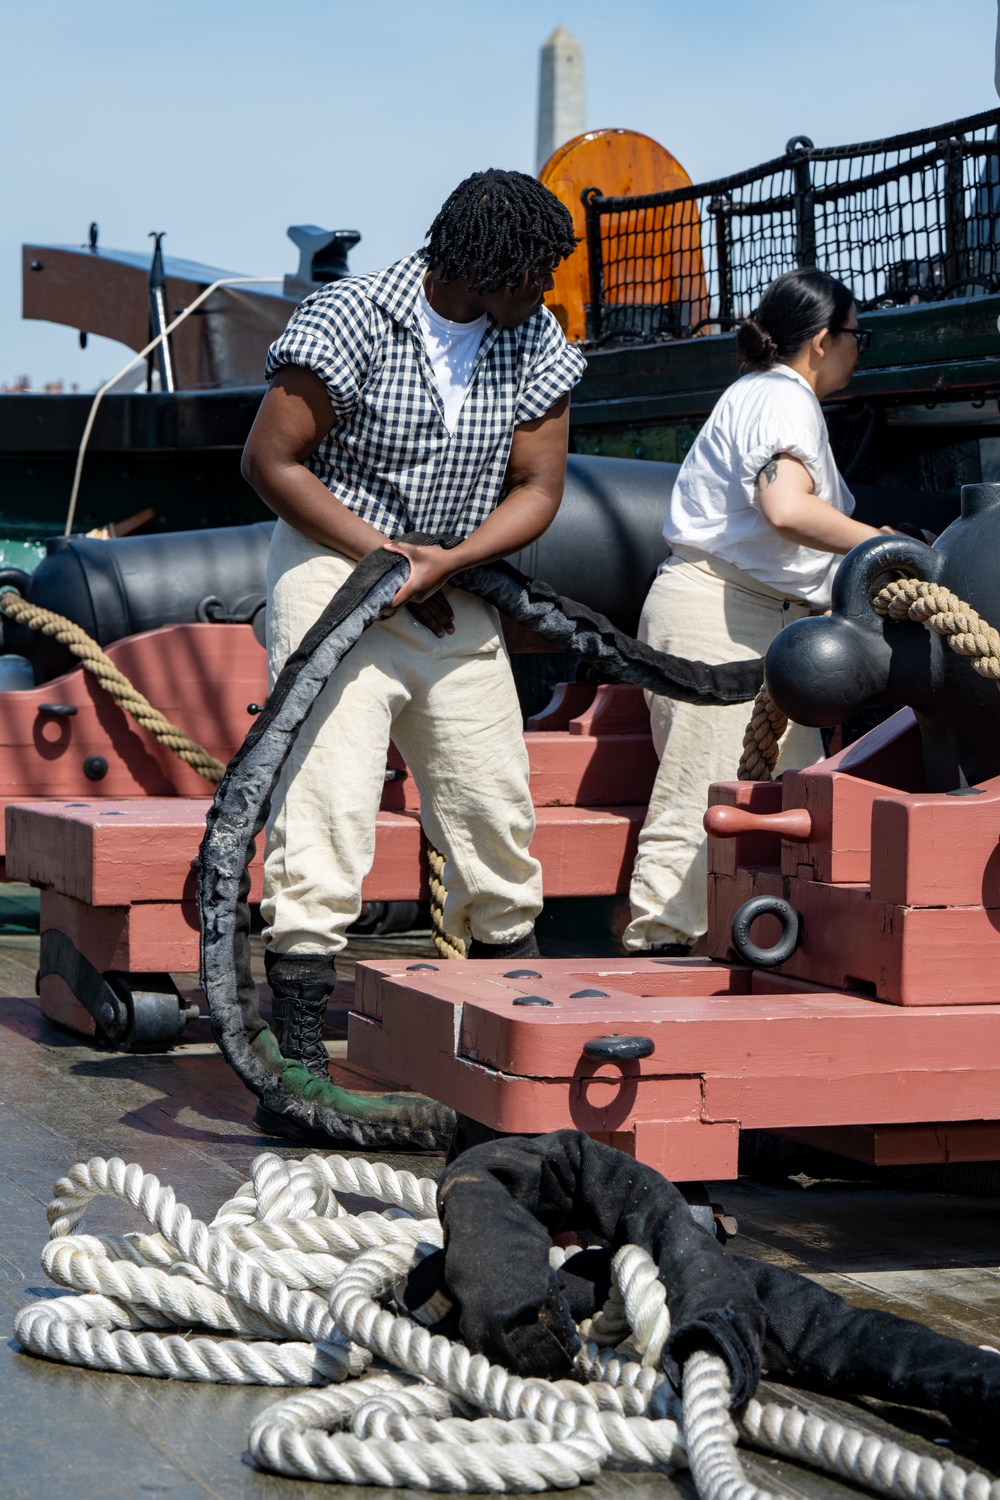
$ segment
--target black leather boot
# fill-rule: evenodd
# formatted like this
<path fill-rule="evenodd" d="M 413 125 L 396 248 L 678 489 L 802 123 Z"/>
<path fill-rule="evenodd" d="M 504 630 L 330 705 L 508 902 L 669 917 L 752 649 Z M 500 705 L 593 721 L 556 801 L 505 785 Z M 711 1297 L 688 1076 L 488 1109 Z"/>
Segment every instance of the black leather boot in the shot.
<path fill-rule="evenodd" d="M 516 959 L 539 958 L 540 954 L 533 927 L 527 934 L 507 942 L 491 943 L 475 939 L 471 940 L 468 955 L 469 959 Z"/>
<path fill-rule="evenodd" d="M 314 954 L 286 956 L 268 950 L 265 954 L 265 973 L 272 992 L 272 1030 L 283 1056 L 291 1060 L 301 1061 L 315 1077 L 328 1077 L 328 1055 L 322 1040 L 322 1031 L 329 995 L 337 983 L 333 956 Z"/>

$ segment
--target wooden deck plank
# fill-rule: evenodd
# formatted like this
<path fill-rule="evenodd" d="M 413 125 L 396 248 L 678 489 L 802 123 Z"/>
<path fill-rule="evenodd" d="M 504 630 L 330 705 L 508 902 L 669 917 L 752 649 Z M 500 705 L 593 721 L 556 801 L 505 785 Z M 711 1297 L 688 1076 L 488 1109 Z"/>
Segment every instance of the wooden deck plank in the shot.
<path fill-rule="evenodd" d="M 740 1231 L 733 1249 L 807 1274 L 859 1307 L 877 1308 L 917 1319 L 944 1334 L 970 1343 L 1000 1343 L 1000 1273 L 997 1269 L 993 1204 L 970 1196 L 920 1192 L 902 1186 L 846 1183 L 780 1187 L 743 1181 L 712 1184 L 712 1192 L 738 1220 Z"/>

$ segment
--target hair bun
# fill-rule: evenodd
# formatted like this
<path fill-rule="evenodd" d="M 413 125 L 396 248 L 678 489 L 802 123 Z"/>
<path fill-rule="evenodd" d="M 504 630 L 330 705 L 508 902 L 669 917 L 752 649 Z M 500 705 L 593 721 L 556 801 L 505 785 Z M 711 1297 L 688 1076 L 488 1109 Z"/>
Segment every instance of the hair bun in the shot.
<path fill-rule="evenodd" d="M 778 346 L 771 334 L 754 317 L 747 317 L 740 325 L 737 332 L 737 346 L 740 354 L 742 367 L 745 372 L 770 370 L 777 362 L 779 357 Z"/>

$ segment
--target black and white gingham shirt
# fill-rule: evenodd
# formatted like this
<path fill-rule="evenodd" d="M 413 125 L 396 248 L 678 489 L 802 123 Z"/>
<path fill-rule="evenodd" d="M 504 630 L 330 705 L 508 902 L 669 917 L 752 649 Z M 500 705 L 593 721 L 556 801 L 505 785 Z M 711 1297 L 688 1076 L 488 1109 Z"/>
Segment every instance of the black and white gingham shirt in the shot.
<path fill-rule="evenodd" d="M 586 364 L 581 353 L 567 342 L 553 314 L 543 307 L 518 329 L 504 329 L 490 319 L 474 364 L 471 384 L 453 433 L 445 425 L 443 404 L 416 318 L 417 295 L 428 264 L 420 251 L 378 273 L 339 280 L 308 297 L 295 312 L 282 336 L 268 349 L 266 379 L 287 363 L 311 368 L 324 382 L 335 414 L 334 424 L 306 464 L 342 503 L 390 538 L 412 529 L 469 536 L 498 503 L 515 426 L 541 417 L 580 379 Z"/>

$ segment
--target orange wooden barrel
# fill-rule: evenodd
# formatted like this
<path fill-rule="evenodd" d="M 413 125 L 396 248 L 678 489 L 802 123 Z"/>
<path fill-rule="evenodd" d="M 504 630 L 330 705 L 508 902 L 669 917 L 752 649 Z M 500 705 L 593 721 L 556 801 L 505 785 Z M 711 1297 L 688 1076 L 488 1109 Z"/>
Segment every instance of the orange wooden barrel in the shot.
<path fill-rule="evenodd" d="M 673 155 L 653 139 L 638 132 L 617 128 L 588 131 L 558 148 L 539 173 L 540 180 L 570 209 L 581 244 L 555 271 L 555 286 L 545 299 L 571 341 L 581 341 L 587 337 L 586 308 L 591 296 L 582 191 L 596 186 L 604 196 L 633 196 L 690 186 L 692 181 Z M 640 322 L 643 309 L 675 308 L 678 323 L 693 327 L 708 316 L 700 230 L 695 202 L 665 207 L 629 210 L 602 219 L 605 303 L 634 309 Z"/>

